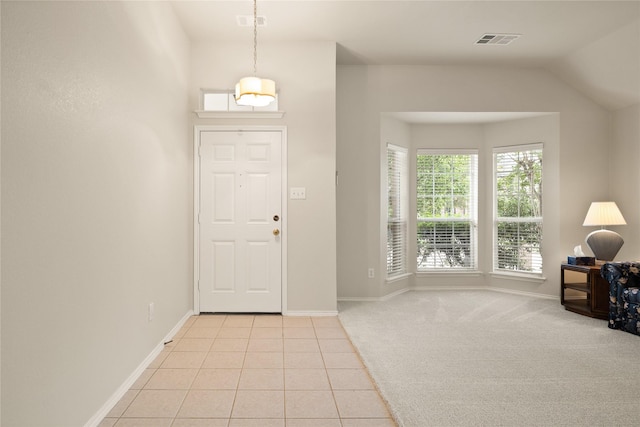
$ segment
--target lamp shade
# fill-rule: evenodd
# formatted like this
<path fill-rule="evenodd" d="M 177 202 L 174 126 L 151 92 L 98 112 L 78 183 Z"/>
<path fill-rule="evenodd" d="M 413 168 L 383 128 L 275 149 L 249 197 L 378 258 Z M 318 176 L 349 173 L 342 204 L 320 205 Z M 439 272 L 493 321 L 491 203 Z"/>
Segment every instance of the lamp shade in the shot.
<path fill-rule="evenodd" d="M 244 77 L 236 84 L 235 91 L 235 100 L 238 105 L 261 107 L 269 105 L 273 101 L 275 100 L 275 81 L 268 79 L 263 79 L 256 77 Z"/>
<path fill-rule="evenodd" d="M 626 222 L 615 202 L 593 202 L 590 206 L 582 226 L 601 226 L 603 229 L 597 230 L 590 233 L 585 240 L 587 244 L 598 260 L 612 261 L 625 242 L 620 235 L 613 231 L 604 229 L 605 226 L 612 225 L 625 225 Z"/>
<path fill-rule="evenodd" d="M 582 226 L 596 226 L 619 225 L 626 225 L 626 222 L 615 202 L 592 202 Z"/>

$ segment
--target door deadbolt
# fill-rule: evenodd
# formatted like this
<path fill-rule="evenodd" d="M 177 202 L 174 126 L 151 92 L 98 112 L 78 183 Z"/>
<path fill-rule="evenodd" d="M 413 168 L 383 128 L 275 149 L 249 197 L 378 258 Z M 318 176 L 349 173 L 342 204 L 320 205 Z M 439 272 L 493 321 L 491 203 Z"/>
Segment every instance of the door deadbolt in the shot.
<path fill-rule="evenodd" d="M 273 235 L 276 236 L 278 236 L 280 234 L 280 230 L 278 229 L 274 229 L 273 231 Z"/>
<path fill-rule="evenodd" d="M 274 215 L 273 218 L 273 220 L 276 222 L 280 220 L 278 219 L 280 219 L 278 215 Z"/>

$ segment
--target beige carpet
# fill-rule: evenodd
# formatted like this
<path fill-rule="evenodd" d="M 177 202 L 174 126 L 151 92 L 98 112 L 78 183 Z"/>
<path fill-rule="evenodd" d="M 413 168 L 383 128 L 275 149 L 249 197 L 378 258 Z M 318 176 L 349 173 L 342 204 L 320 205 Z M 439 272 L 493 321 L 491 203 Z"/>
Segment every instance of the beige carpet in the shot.
<path fill-rule="evenodd" d="M 399 425 L 409 427 L 444 426 L 600 426 L 633 425 L 637 422 L 640 394 L 640 336 L 608 329 L 606 322 L 565 311 L 558 301 L 487 291 L 419 291 L 405 293 L 384 302 L 339 302 L 339 317 L 393 413 Z"/>

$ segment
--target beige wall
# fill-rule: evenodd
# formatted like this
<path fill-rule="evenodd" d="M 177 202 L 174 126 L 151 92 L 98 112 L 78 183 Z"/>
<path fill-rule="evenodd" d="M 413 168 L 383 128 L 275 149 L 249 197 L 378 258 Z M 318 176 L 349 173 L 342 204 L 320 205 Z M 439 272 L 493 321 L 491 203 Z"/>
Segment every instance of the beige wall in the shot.
<path fill-rule="evenodd" d="M 193 307 L 193 125 L 286 125 L 288 134 L 288 187 L 307 187 L 306 201 L 288 201 L 287 306 L 289 313 L 336 313 L 336 222 L 335 207 L 336 94 L 335 43 L 288 43 L 261 47 L 260 69 L 275 79 L 280 89 L 280 109 L 286 111 L 282 120 L 200 120 L 191 112 L 199 107 L 199 88 L 229 88 L 252 68 L 250 46 L 210 46 L 189 43 L 168 5 L 162 2 L 2 3 L 2 252 L 2 321 L 3 343 L 2 414 L 5 425 L 81 425 L 92 418 L 178 321 Z M 156 319 L 147 321 L 148 304 L 155 303 Z"/>
<path fill-rule="evenodd" d="M 1 391 L 2 387 L 2 310 L 2 301 L 1 297 L 2 291 L 2 245 L 0 244 L 0 425 L 2 421 L 2 395 Z M 2 185 L 2 146 L 1 142 L 2 140 L 1 136 L 2 120 L 2 103 L 0 102 L 0 190 Z M 2 201 L 1 190 L 0 193 L 0 225 L 2 222 Z M 2 76 L 1 57 L 0 60 L 0 82 L 2 81 Z M 2 46 L 2 32 L 0 26 L 0 47 Z M 2 8 L 0 4 L 0 25 L 2 21 Z M 2 99 L 2 86 L 0 83 L 0 100 Z M 0 226 L 0 242 L 2 241 L 2 231 Z M 1 55 L 1 48 L 0 53 Z"/>
<path fill-rule="evenodd" d="M 336 157 L 336 48 L 334 43 L 318 42 L 314 43 L 300 43 L 260 44 L 258 75 L 275 79 L 279 96 L 279 109 L 285 112 L 283 119 L 198 119 L 193 116 L 192 125 L 271 125 L 287 127 L 288 149 L 288 187 L 306 187 L 306 200 L 289 200 L 286 194 L 283 200 L 288 203 L 287 270 L 287 310 L 288 314 L 305 313 L 335 313 L 337 308 L 336 297 L 336 195 L 335 185 Z M 200 89 L 232 89 L 239 78 L 252 71 L 251 45 L 242 44 L 214 45 L 203 43 L 193 44 L 191 59 L 190 110 L 198 109 Z"/>
<path fill-rule="evenodd" d="M 380 239 L 379 222 L 371 222 L 375 216 L 370 211 L 379 212 L 381 200 L 379 189 L 381 180 L 379 163 L 381 158 L 373 146 L 380 146 L 379 126 L 367 110 L 367 90 L 369 86 L 366 67 L 338 67 L 337 78 L 337 154 L 336 161 L 339 179 L 337 189 L 337 218 L 338 298 L 361 297 L 379 297 L 385 270 L 381 270 L 380 259 L 381 243 Z M 369 267 L 376 269 L 377 274 L 374 280 L 368 279 L 367 271 Z M 370 127 L 374 127 L 374 132 L 370 132 Z"/>
<path fill-rule="evenodd" d="M 640 170 L 638 163 L 640 156 L 640 105 L 637 104 L 612 113 L 612 137 L 606 140 L 607 149 L 611 154 L 609 165 L 610 174 L 609 178 L 610 186 L 609 192 L 611 200 L 615 200 L 627 222 L 626 226 L 610 227 L 622 235 L 625 242 L 616 258 L 618 260 L 640 260 L 640 198 L 636 196 L 640 182 Z"/>
<path fill-rule="evenodd" d="M 335 44 L 329 42 L 260 44 L 259 74 L 276 79 L 285 116 L 278 120 L 196 120 L 199 88 L 231 88 L 240 76 L 252 71 L 250 45 L 191 45 L 164 2 L 1 2 L 2 10 L 2 266 L 2 425 L 82 425 L 93 415 L 192 306 L 192 195 L 193 124 L 288 126 L 288 187 L 307 187 L 307 201 L 288 201 L 288 308 L 291 313 L 336 311 L 336 296 L 378 298 L 406 285 L 384 283 L 383 156 L 387 137 L 405 139 L 408 129 L 403 124 L 381 121 L 381 113 L 400 111 L 527 111 L 558 112 L 559 141 L 554 153 L 559 216 L 544 228 L 558 231 L 547 256 L 548 282 L 542 285 L 503 285 L 512 289 L 557 294 L 556 266 L 586 234 L 580 224 L 591 200 L 613 196 L 619 200 L 629 223 L 621 256 L 638 257 L 638 210 L 623 193 L 635 191 L 639 106 L 608 113 L 548 73 L 538 70 L 464 67 L 335 66 Z M 148 303 L 155 302 L 157 316 L 152 323 L 147 320 Z M 369 267 L 376 269 L 376 279 L 366 278 Z M 337 191 L 334 177 L 336 166 L 340 173 Z"/>
<path fill-rule="evenodd" d="M 547 68 L 570 85 L 583 93 L 587 93 L 609 110 L 613 111 L 630 106 L 637 102 L 640 91 L 640 82 L 637 78 L 640 73 L 640 58 L 638 52 L 638 42 L 640 38 L 640 28 L 638 16 L 640 16 L 640 3 L 636 2 L 636 19 L 601 38 L 588 43 L 568 55 L 558 58 L 547 64 Z"/>
<path fill-rule="evenodd" d="M 2 2 L 2 426 L 81 426 L 93 416 L 192 307 L 192 144 L 188 137 L 187 95 L 189 44 L 168 3 L 156 2 Z M 155 319 L 150 322 L 147 315 L 149 303 L 155 303 Z"/>
<path fill-rule="evenodd" d="M 590 202 L 608 195 L 608 163 L 609 154 L 606 143 L 610 135 L 610 114 L 588 99 L 547 72 L 535 69 L 520 69 L 446 66 L 338 66 L 338 166 L 342 178 L 338 190 L 339 247 L 341 252 L 358 255 L 345 259 L 339 258 L 338 297 L 381 297 L 383 286 L 369 284 L 364 266 L 379 266 L 379 255 L 370 256 L 371 246 L 378 248 L 383 244 L 380 231 L 382 220 L 379 200 L 381 192 L 380 160 L 384 153 L 379 133 L 380 113 L 433 111 L 456 112 L 559 112 L 559 146 L 550 147 L 558 163 L 551 184 L 558 188 L 558 216 L 545 217 L 545 230 L 557 230 L 545 250 L 547 282 L 523 284 L 512 282 L 499 285 L 522 291 L 558 295 L 559 277 L 555 268 L 587 234 L 581 224 Z M 347 223 L 350 235 L 360 239 L 341 238 L 340 233 Z M 358 173 L 346 171 L 350 164 L 358 164 Z"/>

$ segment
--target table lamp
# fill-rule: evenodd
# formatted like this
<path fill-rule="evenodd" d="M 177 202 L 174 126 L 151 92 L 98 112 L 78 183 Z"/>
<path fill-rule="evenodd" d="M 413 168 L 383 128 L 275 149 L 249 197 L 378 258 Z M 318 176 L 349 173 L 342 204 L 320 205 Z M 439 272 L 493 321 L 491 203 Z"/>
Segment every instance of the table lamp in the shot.
<path fill-rule="evenodd" d="M 593 231 L 587 236 L 585 241 L 594 254 L 596 259 L 604 261 L 612 261 L 624 243 L 624 241 L 620 235 L 613 231 L 605 229 L 605 226 L 616 225 L 626 225 L 626 222 L 615 202 L 592 202 L 582 226 L 600 226 L 601 229 Z"/>

